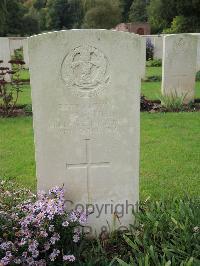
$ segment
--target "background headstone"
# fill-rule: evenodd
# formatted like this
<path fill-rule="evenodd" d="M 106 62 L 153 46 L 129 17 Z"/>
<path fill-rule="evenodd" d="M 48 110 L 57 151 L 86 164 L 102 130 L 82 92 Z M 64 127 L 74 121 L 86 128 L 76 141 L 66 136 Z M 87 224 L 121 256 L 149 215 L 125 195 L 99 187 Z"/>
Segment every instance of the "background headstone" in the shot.
<path fill-rule="evenodd" d="M 197 72 L 200 71 L 200 33 L 190 33 L 193 35 L 197 37 Z"/>
<path fill-rule="evenodd" d="M 0 64 L 5 67 L 9 67 L 12 66 L 8 63 L 11 59 L 10 54 L 9 43 L 9 39 L 5 37 L 0 37 L 0 60 L 3 60 L 4 61 L 3 64 Z"/>
<path fill-rule="evenodd" d="M 164 53 L 162 75 L 162 95 L 176 95 L 182 97 L 184 96 L 185 98 L 184 102 L 187 103 L 194 100 L 194 91 L 196 71 L 197 46 L 197 37 L 193 35 L 189 34 L 177 34 L 172 35 L 164 36 Z"/>
<path fill-rule="evenodd" d="M 147 40 L 145 41 L 150 40 L 152 45 L 153 45 L 154 49 L 153 54 L 153 59 L 162 59 L 163 57 L 163 41 L 164 35 L 143 35 L 142 37 L 146 39 Z"/>
<path fill-rule="evenodd" d="M 25 68 L 29 68 L 29 61 L 28 46 L 28 39 L 24 39 L 22 42 L 23 46 L 23 53 L 25 65 Z"/>
<path fill-rule="evenodd" d="M 33 110 L 38 188 L 46 190 L 53 186 L 65 184 L 67 192 L 67 198 L 73 201 L 73 206 L 91 204 L 95 206 L 93 214 L 89 215 L 88 224 L 99 232 L 109 223 L 111 228 L 130 224 L 133 218 L 130 204 L 136 204 L 138 200 L 139 152 L 140 89 L 141 81 L 140 59 L 141 39 L 137 35 L 121 32 L 101 30 L 72 30 L 43 34 L 29 38 L 29 52 Z M 100 215 L 96 208 L 103 208 Z"/>
<path fill-rule="evenodd" d="M 162 59 L 163 57 L 163 36 L 161 35 L 157 35 L 159 36 L 155 36 L 153 46 L 154 44 L 154 59 Z"/>
<path fill-rule="evenodd" d="M 18 49 L 23 48 L 23 40 L 26 38 L 24 37 L 9 37 L 10 53 L 12 57 L 14 55 L 14 51 Z"/>
<path fill-rule="evenodd" d="M 145 38 L 141 38 L 141 78 L 144 79 L 145 79 L 146 71 L 146 40 Z"/>

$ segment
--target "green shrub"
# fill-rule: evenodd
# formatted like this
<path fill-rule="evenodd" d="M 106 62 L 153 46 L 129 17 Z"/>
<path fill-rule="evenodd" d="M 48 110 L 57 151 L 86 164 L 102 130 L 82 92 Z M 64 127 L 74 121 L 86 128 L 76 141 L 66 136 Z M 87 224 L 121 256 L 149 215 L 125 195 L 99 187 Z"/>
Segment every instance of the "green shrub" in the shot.
<path fill-rule="evenodd" d="M 5 67 L 1 66 L 4 60 L 0 60 L 0 99 L 1 100 L 0 107 L 2 108 L 3 114 L 4 116 L 8 116 L 12 115 L 19 99 L 19 96 L 22 91 L 22 87 L 23 83 L 20 77 L 20 73 L 25 63 L 24 61 L 16 59 L 17 60 L 10 60 L 9 62 L 12 66 L 12 70 L 7 67 Z M 8 80 L 6 80 L 6 76 L 10 77 L 11 82 L 8 82 Z"/>
<path fill-rule="evenodd" d="M 175 90 L 175 93 L 170 95 L 163 95 L 159 96 L 161 103 L 162 106 L 166 108 L 167 111 L 182 111 L 184 108 L 184 102 L 186 95 L 178 96 L 177 92 Z"/>
<path fill-rule="evenodd" d="M 123 260 L 117 259 L 120 265 L 144 265 L 166 266 L 170 265 L 175 266 L 180 265 L 184 266 L 195 265 L 195 266 L 200 265 L 200 198 L 192 199 L 186 197 L 181 200 L 177 200 L 157 202 L 150 202 L 140 205 L 140 212 L 136 214 L 136 222 L 129 233 L 125 234 L 124 238 L 127 244 L 131 249 L 131 254 L 129 260 L 125 262 L 132 264 L 124 264 Z"/>
<path fill-rule="evenodd" d="M 161 67 L 162 65 L 162 60 L 160 59 L 155 59 L 151 60 L 148 60 L 146 64 L 147 67 Z"/>
<path fill-rule="evenodd" d="M 15 49 L 14 52 L 14 57 L 13 55 L 12 59 L 17 60 L 24 60 L 23 53 L 23 48 L 22 47 L 18 49 Z"/>
<path fill-rule="evenodd" d="M 200 71 L 198 71 L 196 75 L 196 81 L 200 81 Z"/>
<path fill-rule="evenodd" d="M 27 104 L 24 108 L 25 113 L 29 115 L 33 114 L 32 113 L 32 104 Z"/>

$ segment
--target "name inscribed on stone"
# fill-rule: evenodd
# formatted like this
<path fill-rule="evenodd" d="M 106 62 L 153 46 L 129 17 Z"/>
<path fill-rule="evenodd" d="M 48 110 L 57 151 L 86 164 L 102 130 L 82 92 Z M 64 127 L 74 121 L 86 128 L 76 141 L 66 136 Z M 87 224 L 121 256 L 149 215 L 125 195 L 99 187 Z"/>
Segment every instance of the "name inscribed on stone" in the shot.
<path fill-rule="evenodd" d="M 51 120 L 50 125 L 50 129 L 54 129 L 58 130 L 61 134 L 72 134 L 78 131 L 81 135 L 85 136 L 89 136 L 95 134 L 99 134 L 107 132 L 108 133 L 112 133 L 117 128 L 119 124 L 119 120 L 117 118 L 115 114 L 110 111 L 110 107 L 108 103 L 94 103 L 87 105 L 87 107 L 83 104 L 60 104 L 58 107 L 58 112 L 55 118 Z"/>

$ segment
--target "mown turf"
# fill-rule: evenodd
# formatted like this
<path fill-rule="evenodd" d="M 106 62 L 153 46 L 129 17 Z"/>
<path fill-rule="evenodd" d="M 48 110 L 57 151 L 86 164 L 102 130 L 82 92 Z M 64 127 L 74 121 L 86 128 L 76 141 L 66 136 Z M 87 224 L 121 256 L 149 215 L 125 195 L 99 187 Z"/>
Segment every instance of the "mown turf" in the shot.
<path fill-rule="evenodd" d="M 157 198 L 171 196 L 181 196 L 185 193 L 189 193 L 191 195 L 198 195 L 200 190 L 200 185 L 199 181 L 200 175 L 200 141 L 199 137 L 200 121 L 200 113 L 161 113 L 153 114 L 143 113 L 141 116 L 141 160 L 140 164 L 141 190 L 141 194 L 142 198 L 146 197 L 150 194 L 153 198 Z"/>
<path fill-rule="evenodd" d="M 36 185 L 35 172 L 34 149 L 33 141 L 32 118 L 28 117 L 24 118 L 10 118 L 0 119 L 0 176 L 11 177 L 16 177 L 17 181 L 33 189 L 34 189 Z"/>
<path fill-rule="evenodd" d="M 141 93 L 145 95 L 148 99 L 155 100 L 160 98 L 161 92 L 161 82 L 142 82 L 141 91 Z M 18 104 L 31 104 L 31 90 L 29 85 L 24 85 L 20 94 Z M 162 67 L 147 67 L 146 70 L 146 76 L 161 76 L 162 69 L 160 68 Z M 196 81 L 195 92 L 195 98 L 200 98 L 200 81 L 198 81 L 197 83 Z M 22 72 L 22 76 L 24 79 L 28 79 L 29 77 L 27 70 Z"/>
<path fill-rule="evenodd" d="M 142 82 L 141 91 L 141 93 L 145 95 L 148 99 L 157 100 L 155 99 L 160 99 L 161 91 L 161 82 Z M 198 81 L 195 86 L 195 98 L 196 98 L 200 99 L 200 82 Z"/>
<path fill-rule="evenodd" d="M 160 98 L 161 92 L 161 82 L 142 82 L 141 92 L 148 98 L 153 100 L 158 99 Z M 162 76 L 162 68 L 160 67 L 146 67 L 146 77 L 155 76 Z M 200 81 L 197 81 L 195 87 L 195 98 L 199 98 L 200 100 Z"/>
<path fill-rule="evenodd" d="M 141 151 L 140 174 L 140 198 L 144 199 L 149 196 L 155 199 L 173 196 L 181 196 L 185 193 L 192 195 L 198 195 L 200 188 L 199 177 L 200 179 L 200 144 L 199 137 L 200 113 L 159 113 L 155 114 L 141 113 Z M 33 139 L 32 120 L 31 116 L 26 118 L 14 118 L 0 119 L 0 176 L 12 177 L 16 177 L 17 181 L 35 190 L 36 184 L 35 173 L 34 150 Z"/>
<path fill-rule="evenodd" d="M 160 76 L 161 78 L 162 74 L 162 67 L 146 67 L 146 75 L 147 77 L 152 76 Z"/>

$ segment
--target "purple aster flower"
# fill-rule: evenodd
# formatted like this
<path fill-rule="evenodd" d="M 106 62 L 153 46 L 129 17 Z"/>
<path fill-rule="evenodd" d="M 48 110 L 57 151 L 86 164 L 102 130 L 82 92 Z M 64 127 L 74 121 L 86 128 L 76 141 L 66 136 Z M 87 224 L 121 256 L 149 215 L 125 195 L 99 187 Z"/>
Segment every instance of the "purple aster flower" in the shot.
<path fill-rule="evenodd" d="M 50 243 L 48 242 L 47 241 L 44 245 L 44 250 L 46 251 L 50 249 Z"/>
<path fill-rule="evenodd" d="M 64 221 L 62 224 L 63 227 L 68 227 L 69 223 L 70 222 Z"/>
<path fill-rule="evenodd" d="M 69 220 L 70 218 L 71 222 L 76 222 L 78 219 L 76 213 L 73 211 L 70 215 Z"/>
<path fill-rule="evenodd" d="M 54 232 L 54 225 L 50 225 L 49 227 L 49 231 L 52 232 Z"/>
<path fill-rule="evenodd" d="M 73 237 L 73 242 L 76 243 L 80 240 L 80 236 L 77 234 L 76 233 Z"/>
<path fill-rule="evenodd" d="M 32 257 L 28 257 L 26 260 L 27 264 L 30 265 L 34 265 L 34 259 Z"/>
<path fill-rule="evenodd" d="M 0 260 L 0 264 L 4 266 L 5 265 L 9 265 L 10 261 L 10 258 L 5 256 L 6 257 L 4 257 Z"/>
<path fill-rule="evenodd" d="M 14 258 L 14 263 L 17 264 L 21 264 L 22 263 L 21 259 L 17 258 L 15 260 Z"/>
<path fill-rule="evenodd" d="M 32 250 L 32 256 L 33 258 L 37 258 L 39 255 L 39 251 L 38 250 L 34 250 L 33 252 Z"/>
<path fill-rule="evenodd" d="M 64 255 L 63 257 L 63 261 L 65 261 L 74 262 L 75 260 L 75 256 L 73 255 Z"/>
<path fill-rule="evenodd" d="M 54 249 L 52 253 L 51 253 L 49 257 L 51 261 L 55 261 L 56 257 L 60 254 L 60 251 L 56 249 Z"/>

